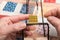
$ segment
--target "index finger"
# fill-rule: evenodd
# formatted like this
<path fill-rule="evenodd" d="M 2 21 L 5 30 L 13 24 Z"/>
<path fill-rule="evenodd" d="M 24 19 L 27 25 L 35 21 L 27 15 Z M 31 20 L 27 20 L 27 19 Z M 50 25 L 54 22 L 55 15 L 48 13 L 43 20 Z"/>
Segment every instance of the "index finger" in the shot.
<path fill-rule="evenodd" d="M 16 22 L 24 20 L 27 20 L 29 18 L 29 14 L 22 14 L 18 15 L 10 16 L 9 18 L 12 22 Z"/>
<path fill-rule="evenodd" d="M 46 17 L 53 16 L 57 16 L 58 10 L 58 8 L 50 10 L 43 15 Z"/>

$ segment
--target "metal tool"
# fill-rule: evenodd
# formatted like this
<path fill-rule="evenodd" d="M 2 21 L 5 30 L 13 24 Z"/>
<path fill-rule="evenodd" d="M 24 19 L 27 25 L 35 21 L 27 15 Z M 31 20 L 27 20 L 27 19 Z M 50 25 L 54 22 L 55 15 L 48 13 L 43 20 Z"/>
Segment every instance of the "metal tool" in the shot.
<path fill-rule="evenodd" d="M 44 22 L 43 11 L 43 5 L 42 7 L 43 3 L 42 5 L 42 0 L 40 0 L 41 7 L 41 11 L 42 19 L 43 26 L 44 36 L 45 38 L 45 33 Z M 37 10 L 37 14 L 38 12 L 38 0 L 36 0 Z"/>
<path fill-rule="evenodd" d="M 40 0 L 41 7 L 41 11 L 42 19 L 43 27 L 44 33 L 44 37 L 46 37 L 45 32 L 45 30 L 44 23 L 45 25 L 44 20 L 43 8 L 43 2 L 44 1 Z M 48 37 L 47 35 L 48 40 L 49 40 L 49 24 L 47 22 L 48 26 Z"/>
<path fill-rule="evenodd" d="M 41 7 L 41 11 L 42 19 L 43 27 L 44 33 L 44 38 L 45 36 L 45 32 L 44 23 L 44 19 L 43 15 L 44 17 L 43 12 L 43 4 L 42 0 L 40 0 Z"/>
<path fill-rule="evenodd" d="M 36 0 L 37 10 L 38 12 L 38 0 Z"/>
<path fill-rule="evenodd" d="M 45 33 L 45 29 L 44 24 L 48 24 L 48 40 L 49 40 L 49 24 L 48 23 L 44 23 L 44 19 L 43 10 L 43 2 L 44 1 L 40 0 L 41 10 L 42 19 L 43 29 L 44 33 L 44 37 L 46 37 Z M 37 10 L 38 12 L 38 0 L 36 0 Z"/>

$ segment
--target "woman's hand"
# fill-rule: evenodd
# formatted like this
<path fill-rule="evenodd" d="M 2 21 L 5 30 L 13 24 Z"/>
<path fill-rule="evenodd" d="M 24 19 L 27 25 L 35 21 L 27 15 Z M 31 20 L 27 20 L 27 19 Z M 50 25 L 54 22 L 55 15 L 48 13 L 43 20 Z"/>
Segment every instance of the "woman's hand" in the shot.
<path fill-rule="evenodd" d="M 0 19 L 0 40 L 5 40 L 8 35 L 8 34 L 19 31 L 25 28 L 26 28 L 26 24 L 22 22 L 19 21 L 27 20 L 29 18 L 29 14 L 21 14 L 19 15 L 12 16 L 6 17 L 4 17 Z M 16 35 L 15 34 L 15 36 L 16 36 Z M 7 37 L 7 39 L 8 39 L 8 38 Z"/>
<path fill-rule="evenodd" d="M 56 9 L 51 10 L 47 12 L 44 16 L 47 17 L 48 21 L 55 27 L 58 33 L 58 34 L 60 38 L 60 8 L 56 8 Z"/>

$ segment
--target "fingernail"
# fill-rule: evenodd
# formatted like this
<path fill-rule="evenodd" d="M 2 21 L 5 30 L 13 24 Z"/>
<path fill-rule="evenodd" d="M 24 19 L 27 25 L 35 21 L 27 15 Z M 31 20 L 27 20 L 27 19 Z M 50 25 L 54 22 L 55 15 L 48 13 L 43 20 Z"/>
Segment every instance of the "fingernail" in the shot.
<path fill-rule="evenodd" d="M 26 28 L 26 24 L 25 23 L 21 23 L 20 25 L 20 29 L 22 29 Z"/>

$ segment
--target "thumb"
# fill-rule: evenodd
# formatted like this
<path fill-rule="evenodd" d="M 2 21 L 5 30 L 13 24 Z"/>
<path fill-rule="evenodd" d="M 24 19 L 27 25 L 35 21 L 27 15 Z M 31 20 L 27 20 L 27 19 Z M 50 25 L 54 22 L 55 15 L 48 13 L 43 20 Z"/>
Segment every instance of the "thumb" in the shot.
<path fill-rule="evenodd" d="M 22 22 L 17 22 L 19 23 L 16 23 L 8 26 L 10 27 L 6 29 L 8 29 L 7 32 L 8 33 L 20 31 L 24 29 L 25 27 L 26 29 L 26 24 Z"/>
<path fill-rule="evenodd" d="M 47 18 L 50 23 L 57 28 L 58 27 L 60 26 L 60 19 L 56 18 L 58 17 L 51 16 Z"/>
<path fill-rule="evenodd" d="M 58 33 L 60 32 L 60 19 L 56 17 L 52 16 L 51 16 L 47 18 L 50 23 L 55 27 Z"/>

